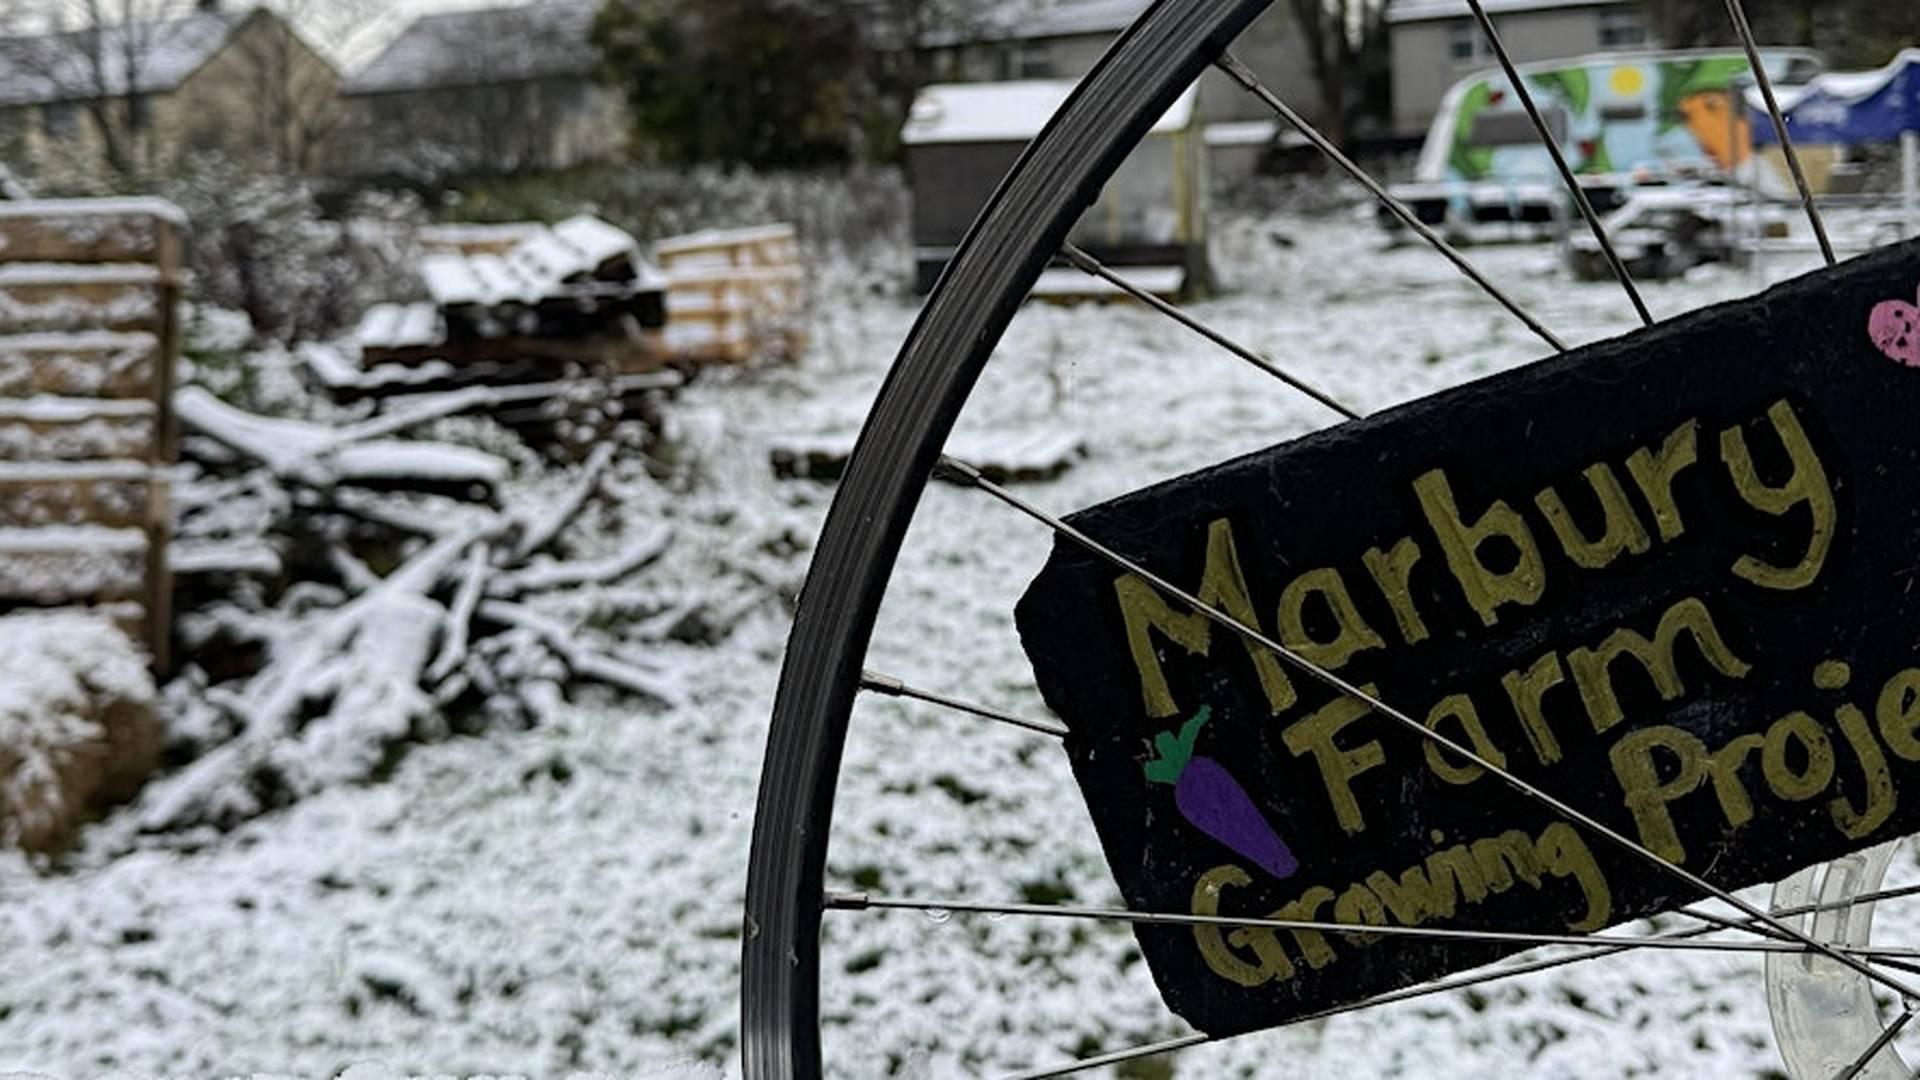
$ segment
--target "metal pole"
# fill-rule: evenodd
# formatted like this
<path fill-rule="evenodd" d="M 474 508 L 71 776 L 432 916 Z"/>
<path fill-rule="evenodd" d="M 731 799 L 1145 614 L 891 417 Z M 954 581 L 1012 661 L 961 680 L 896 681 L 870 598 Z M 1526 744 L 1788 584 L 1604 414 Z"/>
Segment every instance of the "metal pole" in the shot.
<path fill-rule="evenodd" d="M 1903 219 L 1905 224 L 1905 235 L 1909 238 L 1920 237 L 1920 131 L 1906 130 L 1901 134 Z"/>

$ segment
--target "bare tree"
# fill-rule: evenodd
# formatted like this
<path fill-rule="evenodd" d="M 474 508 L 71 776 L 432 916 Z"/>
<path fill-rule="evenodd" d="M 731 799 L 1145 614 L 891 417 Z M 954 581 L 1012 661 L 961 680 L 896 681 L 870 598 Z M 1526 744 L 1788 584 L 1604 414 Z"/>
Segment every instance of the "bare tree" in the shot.
<path fill-rule="evenodd" d="M 7 5 L 9 17 L 0 30 L 41 33 L 15 42 L 6 55 L 49 88 L 50 99 L 84 114 L 92 138 L 84 147 L 87 165 L 102 169 L 111 187 L 144 186 L 157 172 L 175 167 L 179 153 L 219 150 L 283 172 L 313 169 L 320 147 L 340 124 L 336 74 L 322 53 L 288 25 L 304 22 L 338 43 L 372 10 L 376 0 L 278 0 L 243 17 L 223 11 L 219 0 L 42 0 L 37 4 Z M 214 105 L 180 116 L 168 132 L 182 142 L 163 148 L 154 121 L 154 99 L 184 75 L 182 57 L 208 58 L 232 36 L 225 78 L 239 81 Z"/>
<path fill-rule="evenodd" d="M 327 56 L 351 33 L 359 20 L 375 11 L 375 0 L 282 0 L 273 7 L 282 19 L 235 40 L 233 61 L 246 87 L 247 127 L 252 129 L 255 154 L 269 166 L 281 172 L 311 173 L 319 164 L 328 142 L 342 127 L 345 114 L 338 97 L 338 77 Z"/>
<path fill-rule="evenodd" d="M 11 51 L 17 64 L 43 81 L 57 99 L 75 104 L 88 118 L 104 165 L 121 183 L 137 181 L 152 167 L 151 80 L 155 61 L 182 26 L 177 17 L 192 9 L 184 0 L 52 0 L 32 10 L 23 9 L 22 20 L 36 18 L 56 32 L 29 39 Z"/>
<path fill-rule="evenodd" d="M 1831 63 L 1841 67 L 1866 67 L 1886 63 L 1899 48 L 1920 38 L 1920 5 L 1910 0 L 1749 0 L 1746 8 L 1757 37 L 1763 44 L 1805 46 L 1820 49 Z M 1723 5 L 1698 3 L 1693 0 L 1640 0 L 1654 37 L 1668 47 L 1731 46 L 1737 43 Z"/>
<path fill-rule="evenodd" d="M 1295 24 L 1306 47 L 1320 99 L 1320 110 L 1326 135 L 1337 144 L 1344 144 L 1366 97 L 1367 82 L 1383 62 L 1387 43 L 1386 0 L 1288 0 Z"/>

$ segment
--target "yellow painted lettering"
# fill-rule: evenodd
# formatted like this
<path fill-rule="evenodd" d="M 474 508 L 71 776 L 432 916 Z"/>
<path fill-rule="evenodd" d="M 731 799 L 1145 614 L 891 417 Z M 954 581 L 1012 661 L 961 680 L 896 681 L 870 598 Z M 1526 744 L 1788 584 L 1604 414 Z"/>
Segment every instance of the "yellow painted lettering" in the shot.
<path fill-rule="evenodd" d="M 1502 682 L 1531 747 L 1542 764 L 1551 764 L 1560 760 L 1563 752 L 1544 713 L 1543 697 L 1546 692 L 1564 680 L 1564 673 L 1558 654 L 1549 652 L 1525 671 L 1512 671 L 1502 676 Z"/>
<path fill-rule="evenodd" d="M 1632 732 L 1613 745 L 1609 755 L 1627 807 L 1633 815 L 1642 844 L 1671 863 L 1683 864 L 1686 856 L 1667 805 L 1695 791 L 1705 779 L 1707 754 L 1705 745 L 1694 735 L 1671 725 L 1656 725 Z M 1655 751 L 1664 751 L 1679 763 L 1673 777 L 1662 781 Z"/>
<path fill-rule="evenodd" d="M 1846 837 L 1857 840 L 1868 836 L 1890 817 L 1896 805 L 1896 794 L 1890 769 L 1883 753 L 1870 728 L 1865 714 L 1854 705 L 1844 704 L 1836 710 L 1835 717 L 1861 768 L 1866 798 L 1865 806 L 1855 809 L 1842 794 L 1836 795 L 1828 805 L 1835 823 Z"/>
<path fill-rule="evenodd" d="M 1769 788 L 1776 796 L 1789 801 L 1803 801 L 1813 797 L 1826 788 L 1834 776 L 1835 757 L 1831 742 L 1823 728 L 1807 713 L 1796 711 L 1784 715 L 1769 727 L 1762 750 L 1762 771 Z M 1788 751 L 1790 741 L 1801 747 L 1802 766 L 1796 770 L 1789 760 Z"/>
<path fill-rule="evenodd" d="M 1807 505 L 1811 516 L 1811 530 L 1804 555 L 1795 566 L 1778 567 L 1751 555 L 1742 555 L 1733 565 L 1734 574 L 1766 589 L 1797 590 L 1811 584 L 1820 572 L 1835 533 L 1837 513 L 1833 494 L 1825 470 L 1789 403 L 1783 400 L 1772 405 L 1766 414 L 1793 465 L 1791 476 L 1778 488 L 1762 481 L 1751 457 L 1744 432 L 1737 425 L 1720 433 L 1721 455 L 1738 492 L 1747 503 L 1764 512 L 1779 517 L 1797 505 Z"/>
<path fill-rule="evenodd" d="M 1698 420 L 1690 420 L 1672 432 L 1662 444 L 1657 454 L 1645 448 L 1636 449 L 1627 459 L 1627 469 L 1652 510 L 1657 530 L 1662 542 L 1671 542 L 1684 533 L 1684 524 L 1673 491 L 1674 480 L 1682 470 L 1697 461 Z"/>
<path fill-rule="evenodd" d="M 1717 672 L 1735 678 L 1745 677 L 1751 666 L 1732 652 L 1716 628 L 1703 601 L 1687 597 L 1663 613 L 1652 641 L 1629 629 L 1616 630 L 1594 649 L 1574 649 L 1567 661 L 1595 732 L 1604 732 L 1624 718 L 1609 666 L 1624 655 L 1636 660 L 1664 701 L 1675 700 L 1685 691 L 1674 652 L 1682 632 L 1689 634 L 1700 654 Z"/>
<path fill-rule="evenodd" d="M 1259 986 L 1278 976 L 1284 980 L 1294 974 L 1289 961 L 1283 974 L 1263 964 L 1251 963 L 1234 953 L 1222 936 L 1223 927 L 1212 925 L 1196 925 L 1191 929 L 1203 958 L 1211 970 L 1235 984 L 1247 987 Z M 1229 864 L 1215 867 L 1197 879 L 1191 903 L 1192 911 L 1196 915 L 1218 916 L 1221 892 L 1228 886 L 1242 887 L 1251 883 L 1251 877 L 1240 867 Z"/>
<path fill-rule="evenodd" d="M 1436 469 L 1420 476 L 1412 483 L 1418 500 L 1466 600 L 1488 627 L 1497 624 L 1499 607 L 1509 603 L 1530 606 L 1540 599 L 1545 589 L 1545 569 L 1536 543 L 1524 519 L 1503 501 L 1495 500 L 1475 523 L 1467 524 L 1462 518 L 1444 471 Z M 1515 565 L 1507 571 L 1493 571 L 1481 559 L 1481 547 L 1494 538 L 1502 539 L 1517 552 Z"/>
<path fill-rule="evenodd" d="M 1287 584 L 1280 599 L 1278 621 L 1281 642 L 1307 660 L 1329 670 L 1338 670 L 1355 652 L 1384 646 L 1382 639 L 1367 623 L 1359 611 L 1338 571 L 1331 568 L 1319 568 L 1302 574 Z M 1319 640 L 1310 635 L 1306 626 L 1308 604 L 1315 597 L 1320 599 L 1338 631 L 1328 640 Z"/>
<path fill-rule="evenodd" d="M 1596 463 L 1582 472 L 1602 510 L 1603 528 L 1598 539 L 1590 539 L 1583 535 L 1556 489 L 1548 487 L 1539 492 L 1535 500 L 1569 559 L 1581 568 L 1598 569 L 1608 566 L 1623 552 L 1644 553 L 1650 549 L 1651 541 L 1611 467 L 1604 463 Z"/>
<path fill-rule="evenodd" d="M 1362 556 L 1363 563 L 1392 611 L 1402 638 L 1409 645 L 1427 639 L 1429 633 L 1415 603 L 1410 586 L 1411 573 L 1421 554 L 1419 547 L 1412 538 L 1402 538 L 1386 552 L 1371 547 Z"/>
<path fill-rule="evenodd" d="M 1505 755 L 1492 743 L 1470 697 L 1465 694 L 1455 694 L 1442 699 L 1429 712 L 1425 720 L 1425 727 L 1446 736 L 1456 743 L 1465 742 L 1480 759 L 1500 768 L 1506 768 Z M 1432 740 L 1423 740 L 1423 748 L 1429 768 L 1441 779 L 1451 784 L 1464 785 L 1478 779 L 1485 771 L 1481 765 L 1468 761 L 1457 763 L 1450 760 L 1451 754 Z M 1457 734 L 1440 730 L 1441 722 L 1449 719 L 1457 721 L 1461 732 Z"/>
<path fill-rule="evenodd" d="M 1572 826 L 1565 822 L 1554 822 L 1543 831 L 1536 845 L 1536 854 L 1540 864 L 1548 874 L 1557 877 L 1572 877 L 1580 887 L 1587 906 L 1584 916 L 1567 924 L 1568 929 L 1579 932 L 1592 932 L 1603 928 L 1611 919 L 1611 899 L 1609 885 L 1586 843 Z"/>
<path fill-rule="evenodd" d="M 1363 772 L 1383 764 L 1385 760 L 1384 750 L 1378 741 L 1370 740 L 1350 748 L 1340 745 L 1336 739 L 1345 728 L 1370 712 L 1369 706 L 1343 695 L 1316 712 L 1288 726 L 1282 733 L 1283 741 L 1295 756 L 1311 754 L 1320 772 L 1338 824 L 1347 833 L 1358 833 L 1365 828 L 1364 818 L 1351 788 L 1352 779 Z M 1375 694 L 1374 687 L 1362 687 L 1370 695 Z"/>

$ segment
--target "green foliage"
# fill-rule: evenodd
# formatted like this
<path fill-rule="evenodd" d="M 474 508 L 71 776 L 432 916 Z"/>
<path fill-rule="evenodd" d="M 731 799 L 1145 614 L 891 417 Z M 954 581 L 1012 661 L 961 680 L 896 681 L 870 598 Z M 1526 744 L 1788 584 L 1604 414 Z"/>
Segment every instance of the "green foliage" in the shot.
<path fill-rule="evenodd" d="M 802 168 L 839 165 L 863 159 L 881 107 L 868 74 L 869 58 L 859 23 L 848 8 L 834 3 L 801 6 L 774 0 L 608 0 L 595 23 L 594 39 L 603 56 L 607 77 L 625 92 L 634 118 L 637 152 L 667 164 L 708 163 L 766 168 Z"/>

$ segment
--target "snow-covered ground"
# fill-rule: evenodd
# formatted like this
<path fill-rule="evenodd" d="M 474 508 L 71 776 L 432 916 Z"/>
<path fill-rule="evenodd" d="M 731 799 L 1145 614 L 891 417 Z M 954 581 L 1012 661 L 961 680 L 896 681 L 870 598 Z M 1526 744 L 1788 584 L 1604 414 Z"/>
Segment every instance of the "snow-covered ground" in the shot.
<path fill-rule="evenodd" d="M 413 750 L 382 783 L 327 791 L 234 831 L 109 858 L 85 851 L 56 876 L 11 866 L 0 878 L 0 1067 L 61 1073 L 330 1074 L 357 1062 L 400 1072 L 638 1073 L 691 1061 L 736 1071 L 738 925 L 760 757 L 786 628 L 778 605 L 764 605 L 719 646 L 659 646 L 683 675 L 690 706 L 667 715 L 587 693 L 542 728 L 450 740 Z M 1638 954 L 1190 1051 L 1121 1076 L 1358 1075 L 1469 1077 L 1505 1070 L 1556 1076 L 1755 1075 L 1776 1067 L 1757 959 Z M 910 913 L 829 914 L 822 973 L 831 1075 L 988 1075 L 1182 1033 L 1159 1003 L 1126 930 L 1096 924 Z M 829 881 L 883 893 L 1109 904 L 1117 899 L 1063 756 L 1050 741 L 893 699 L 865 699 L 856 712 L 841 782 Z M 1329 413 L 1149 312 L 1113 306 L 1023 311 L 962 420 L 978 438 L 1066 431 L 1085 440 L 1087 458 L 1058 479 L 1022 489 L 1041 504 L 1063 511 L 1327 425 Z M 1354 405 L 1375 410 L 1539 356 L 1544 347 L 1427 250 L 1382 251 L 1370 225 L 1342 216 L 1241 222 L 1221 230 L 1216 255 L 1231 291 L 1194 312 Z M 872 288 L 873 271 L 831 271 L 806 364 L 702 380 L 673 406 L 679 452 L 699 462 L 700 488 L 672 503 L 629 512 L 671 518 L 681 540 L 647 579 L 694 578 L 719 558 L 795 581 L 832 494 L 823 486 L 772 480 L 766 447 L 781 437 L 839 435 L 856 429 L 913 314 L 913 304 Z M 869 666 L 920 684 L 1030 714 L 1041 712 L 1009 615 L 1050 544 L 1038 528 L 961 489 L 934 486 L 923 501 L 880 623 Z M 1479 249 L 1472 256 L 1565 338 L 1581 343 L 1630 329 L 1633 311 L 1615 286 L 1571 283 L 1546 248 Z M 1667 315 L 1754 291 L 1758 278 L 1727 270 L 1647 289 L 1653 307 Z M 1880 933 L 1913 940 L 1920 912 L 1887 905 Z M 1920 877 L 1906 855 L 1894 877 Z"/>

